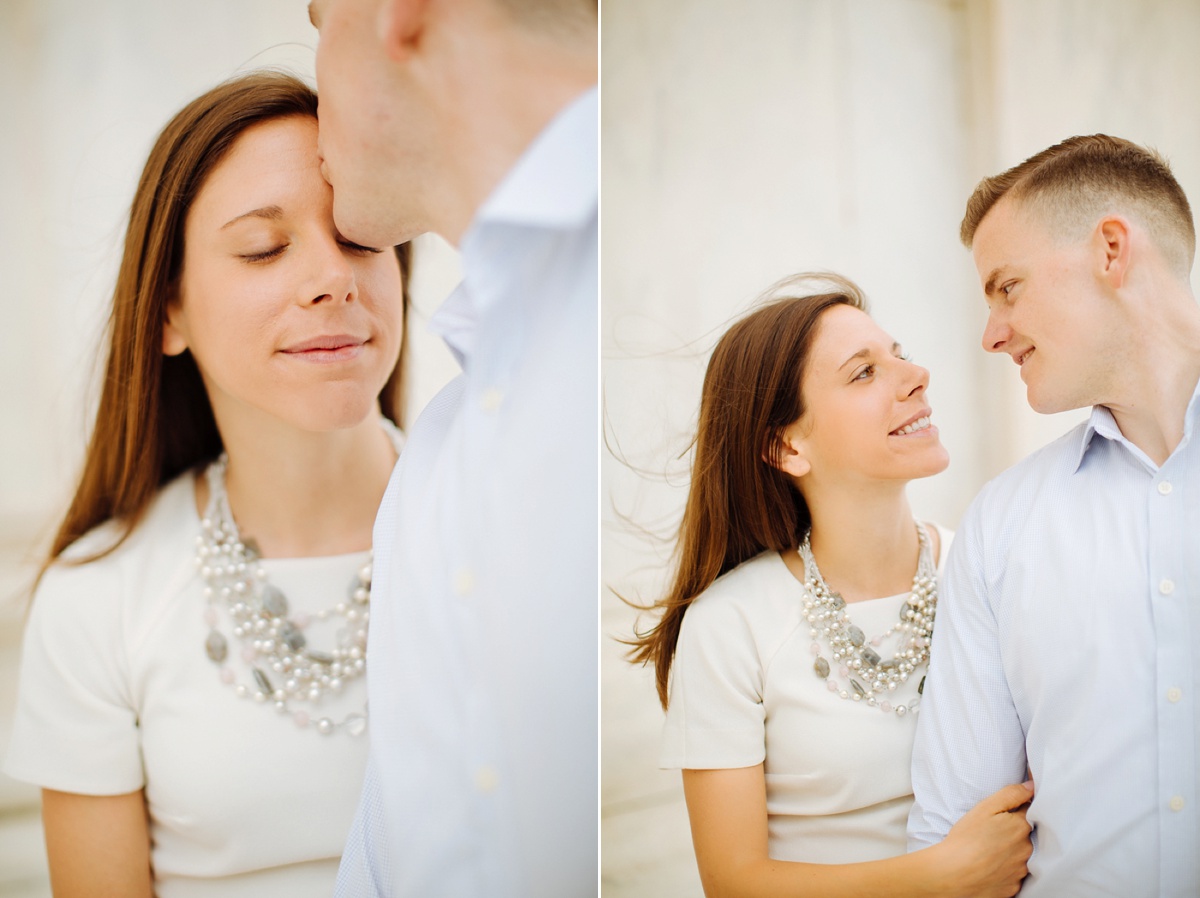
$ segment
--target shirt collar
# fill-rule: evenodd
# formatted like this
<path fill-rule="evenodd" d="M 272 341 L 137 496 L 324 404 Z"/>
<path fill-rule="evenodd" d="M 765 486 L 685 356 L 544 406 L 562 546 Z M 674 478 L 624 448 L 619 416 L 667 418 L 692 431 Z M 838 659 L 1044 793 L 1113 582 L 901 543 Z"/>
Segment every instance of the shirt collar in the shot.
<path fill-rule="evenodd" d="M 595 219 L 598 206 L 598 90 L 593 86 L 563 108 L 533 141 L 479 209 L 460 243 L 464 280 L 431 317 L 428 330 L 442 337 L 461 366 L 473 352 L 479 320 L 504 290 L 500 289 L 500 276 L 513 268 L 512 245 L 496 231 L 508 227 L 554 230 L 577 227 Z"/>
<path fill-rule="evenodd" d="M 500 223 L 553 228 L 567 227 L 581 223 L 595 214 L 598 195 L 598 90 L 593 86 L 564 107 L 534 140 L 480 208 L 463 239 L 463 254 L 469 254 L 477 232 L 491 223 Z"/>
<path fill-rule="evenodd" d="M 1122 443 L 1139 457 L 1149 463 L 1143 452 L 1126 438 L 1121 432 L 1110 409 L 1102 405 L 1093 406 L 1092 412 L 1082 432 L 1077 459 L 1074 470 L 1078 471 L 1093 442 L 1093 438 L 1097 435 L 1111 441 Z M 1200 413 L 1200 382 L 1198 382 L 1189 401 L 1185 414 L 1185 427 L 1180 446 L 1189 442 L 1196 416 Z"/>

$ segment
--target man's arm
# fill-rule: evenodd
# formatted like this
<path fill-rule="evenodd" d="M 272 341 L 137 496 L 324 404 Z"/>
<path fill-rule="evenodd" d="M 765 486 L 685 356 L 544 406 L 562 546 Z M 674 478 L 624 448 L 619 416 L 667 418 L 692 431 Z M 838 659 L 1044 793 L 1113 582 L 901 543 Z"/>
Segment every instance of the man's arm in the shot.
<path fill-rule="evenodd" d="M 1024 732 L 1011 696 L 1002 663 L 1002 646 L 985 575 L 981 520 L 984 503 L 978 499 L 969 510 L 959 533 L 953 543 L 940 589 L 929 673 L 924 689 L 913 755 L 912 781 L 915 799 L 908 821 L 909 851 L 940 843 L 955 822 L 980 800 L 1005 785 L 1027 779 Z"/>

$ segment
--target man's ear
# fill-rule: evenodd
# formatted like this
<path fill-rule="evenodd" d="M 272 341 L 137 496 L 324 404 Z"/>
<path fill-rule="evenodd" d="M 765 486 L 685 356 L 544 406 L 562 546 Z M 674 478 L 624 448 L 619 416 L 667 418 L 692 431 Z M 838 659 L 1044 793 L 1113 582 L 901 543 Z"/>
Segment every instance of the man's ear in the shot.
<path fill-rule="evenodd" d="M 380 7 L 379 18 L 379 35 L 389 57 L 396 61 L 401 61 L 409 56 L 419 43 L 425 29 L 429 0 L 384 0 Z"/>
<path fill-rule="evenodd" d="M 799 422 L 795 422 L 781 431 L 769 436 L 763 451 L 763 460 L 774 467 L 794 478 L 804 477 L 812 468 L 806 454 L 806 444 L 801 433 Z"/>
<path fill-rule="evenodd" d="M 1101 276 L 1111 288 L 1116 289 L 1122 286 L 1128 274 L 1132 253 L 1132 235 L 1129 221 L 1121 216 L 1109 215 L 1100 220 L 1096 228 L 1095 237 L 1101 265 Z"/>
<path fill-rule="evenodd" d="M 187 339 L 184 326 L 184 317 L 176 286 L 172 285 L 170 289 L 165 309 L 165 316 L 163 325 L 162 348 L 164 355 L 175 356 L 182 354 L 188 347 Z"/>

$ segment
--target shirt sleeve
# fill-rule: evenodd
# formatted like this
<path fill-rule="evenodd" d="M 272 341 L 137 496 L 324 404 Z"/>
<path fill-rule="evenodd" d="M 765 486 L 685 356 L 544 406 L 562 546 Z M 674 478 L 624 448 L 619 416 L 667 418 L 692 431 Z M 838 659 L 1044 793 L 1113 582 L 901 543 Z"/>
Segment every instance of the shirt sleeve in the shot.
<path fill-rule="evenodd" d="M 959 818 L 983 798 L 1002 787 L 1025 779 L 1024 733 L 1009 690 L 1002 663 L 1001 647 L 987 584 L 977 500 L 952 545 L 941 586 L 927 682 L 923 694 L 913 753 L 912 778 L 914 801 L 908 820 L 908 844 L 910 852 L 940 842 Z"/>
<path fill-rule="evenodd" d="M 665 769 L 720 769 L 753 766 L 765 760 L 765 720 L 762 667 L 752 630 L 741 608 L 726 594 L 717 595 L 702 594 L 689 608 L 684 617 L 672 669 L 671 688 L 659 766 Z"/>
<path fill-rule="evenodd" d="M 391 867 L 388 851 L 390 842 L 387 836 L 383 796 L 372 754 L 369 758 L 358 809 L 347 839 L 337 875 L 334 898 L 382 898 L 390 893 Z"/>
<path fill-rule="evenodd" d="M 59 791 L 93 795 L 116 795 L 135 791 L 144 785 L 137 713 L 129 681 L 127 657 L 123 638 L 119 573 L 110 558 L 78 566 L 59 563 L 45 574 L 37 590 L 24 636 L 17 705 L 5 771 L 14 778 Z"/>

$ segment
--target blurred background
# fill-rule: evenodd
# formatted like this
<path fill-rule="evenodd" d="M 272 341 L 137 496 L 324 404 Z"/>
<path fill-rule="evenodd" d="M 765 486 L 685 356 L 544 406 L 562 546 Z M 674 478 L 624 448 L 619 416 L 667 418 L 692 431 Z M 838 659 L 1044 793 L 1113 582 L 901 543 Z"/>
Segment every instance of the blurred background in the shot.
<path fill-rule="evenodd" d="M 99 349 L 130 203 L 144 160 L 159 130 L 189 100 L 233 74 L 259 66 L 283 67 L 312 82 L 317 34 L 308 21 L 305 0 L 214 0 L 164 3 L 157 0 L 0 0 L 0 272 L 4 278 L 3 325 L 0 329 L 0 537 L 0 757 L 6 751 L 15 696 L 20 634 L 31 579 L 73 488 L 94 409 Z M 456 253 L 436 238 L 420 238 L 416 249 L 409 421 L 457 368 L 441 344 L 423 331 L 429 315 L 459 279 Z M 0 776 L 0 897 L 40 898 L 49 895 L 36 789 Z"/>
<path fill-rule="evenodd" d="M 986 355 L 979 346 L 986 310 L 971 258 L 956 238 L 965 202 L 976 183 L 1073 134 L 1107 132 L 1156 148 L 1167 157 L 1195 208 L 1200 198 L 1200 5 L 1191 0 L 747 0 L 604 0 L 602 18 L 602 371 L 607 445 L 602 461 L 602 881 L 605 898 L 700 896 L 678 772 L 656 769 L 661 721 L 651 671 L 629 666 L 616 639 L 632 634 L 636 615 L 614 595 L 647 602 L 658 596 L 669 568 L 670 539 L 686 494 L 688 455 L 704 366 L 715 339 L 769 284 L 792 272 L 824 268 L 850 276 L 867 292 L 876 319 L 931 373 L 930 402 L 953 462 L 945 474 L 912 485 L 909 496 L 918 515 L 953 527 L 983 482 L 1087 416 L 1084 411 L 1043 418 L 1028 410 L 1018 373 L 1008 358 Z"/>

